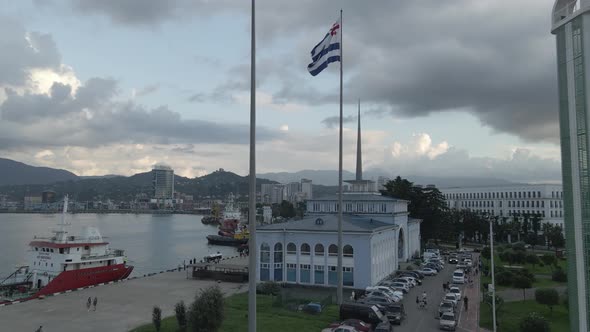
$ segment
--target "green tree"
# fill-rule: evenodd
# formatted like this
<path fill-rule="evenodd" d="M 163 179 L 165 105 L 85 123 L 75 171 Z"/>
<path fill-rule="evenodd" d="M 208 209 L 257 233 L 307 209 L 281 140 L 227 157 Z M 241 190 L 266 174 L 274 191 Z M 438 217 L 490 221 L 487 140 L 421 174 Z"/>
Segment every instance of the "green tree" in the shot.
<path fill-rule="evenodd" d="M 550 327 L 548 321 L 541 315 L 535 312 L 530 312 L 526 317 L 522 319 L 519 325 L 520 328 L 520 332 L 550 332 Z"/>
<path fill-rule="evenodd" d="M 532 265 L 533 265 L 533 269 L 535 269 L 535 266 L 540 263 L 540 260 L 538 256 L 534 254 L 530 254 L 526 255 L 526 262 Z"/>
<path fill-rule="evenodd" d="M 552 266 L 555 264 L 556 260 L 556 259 L 555 255 L 551 254 L 544 254 L 541 258 L 542 262 L 547 266 Z"/>
<path fill-rule="evenodd" d="M 283 200 L 279 206 L 279 215 L 284 218 L 291 218 L 296 216 L 296 211 L 292 203 L 288 202 L 290 201 Z"/>
<path fill-rule="evenodd" d="M 559 296 L 557 290 L 550 288 L 547 288 L 543 289 L 537 289 L 535 292 L 535 300 L 540 304 L 546 305 L 549 307 L 551 314 L 554 305 L 558 305 L 559 303 Z"/>
<path fill-rule="evenodd" d="M 440 221 L 447 219 L 448 208 L 443 194 L 436 188 L 424 188 L 416 186 L 411 182 L 398 176 L 393 180 L 388 182 L 385 186 L 385 190 L 381 191 L 383 195 L 404 199 L 409 201 L 408 210 L 411 217 L 419 219 L 422 219 L 421 228 L 421 234 L 423 239 L 436 239 L 440 238 L 442 226 Z"/>
<path fill-rule="evenodd" d="M 222 292 L 218 286 L 214 286 L 202 290 L 201 293 L 196 296 L 194 301 L 189 310 L 189 326 L 191 331 L 196 332 L 215 332 L 219 330 L 224 318 L 224 300 Z"/>
<path fill-rule="evenodd" d="M 175 314 L 179 328 L 180 328 L 183 332 L 186 327 L 187 323 L 186 311 L 186 307 L 183 301 L 179 301 L 175 306 Z"/>
<path fill-rule="evenodd" d="M 161 327 L 161 309 L 157 306 L 156 305 L 153 309 L 152 316 L 152 321 L 157 332 L 158 331 L 159 332 Z"/>
<path fill-rule="evenodd" d="M 548 239 L 552 246 L 557 249 L 558 248 L 563 248 L 565 244 L 565 240 L 563 234 L 561 226 L 553 226 L 549 233 Z"/>
<path fill-rule="evenodd" d="M 567 280 L 567 275 L 563 270 L 561 267 L 559 267 L 555 269 L 552 274 L 552 279 L 553 281 L 562 282 L 566 282 Z"/>
<path fill-rule="evenodd" d="M 526 276 L 520 275 L 516 275 L 513 280 L 513 287 L 522 289 L 523 293 L 523 300 L 526 300 L 526 295 L 525 290 L 532 287 L 532 283 L 531 279 L 527 278 Z"/>

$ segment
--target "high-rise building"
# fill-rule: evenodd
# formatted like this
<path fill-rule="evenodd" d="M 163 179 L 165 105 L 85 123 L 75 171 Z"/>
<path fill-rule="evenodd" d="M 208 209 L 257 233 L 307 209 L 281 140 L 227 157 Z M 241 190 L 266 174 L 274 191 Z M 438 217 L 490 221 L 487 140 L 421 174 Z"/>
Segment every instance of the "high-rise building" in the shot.
<path fill-rule="evenodd" d="M 590 100 L 590 0 L 556 0 L 553 8 L 551 32 L 556 36 L 559 112 L 564 211 L 567 256 L 569 313 L 570 319 L 570 331 L 583 332 L 590 331 L 588 319 L 590 315 L 590 246 L 590 182 L 589 149 L 590 143 L 588 130 L 590 117 L 588 111 Z"/>
<path fill-rule="evenodd" d="M 152 170 L 153 192 L 153 198 L 158 199 L 172 199 L 174 196 L 174 171 L 170 167 L 162 165 L 156 165 Z"/>
<path fill-rule="evenodd" d="M 305 198 L 308 200 L 313 198 L 313 189 L 312 180 L 308 179 L 301 179 L 301 191 L 305 194 Z"/>
<path fill-rule="evenodd" d="M 293 182 L 286 184 L 286 199 L 290 201 L 291 202 L 295 202 L 298 193 L 301 192 L 301 184 L 298 182 Z"/>
<path fill-rule="evenodd" d="M 276 184 L 261 184 L 261 202 L 264 203 L 271 203 L 271 200 L 273 189 L 275 185 Z"/>

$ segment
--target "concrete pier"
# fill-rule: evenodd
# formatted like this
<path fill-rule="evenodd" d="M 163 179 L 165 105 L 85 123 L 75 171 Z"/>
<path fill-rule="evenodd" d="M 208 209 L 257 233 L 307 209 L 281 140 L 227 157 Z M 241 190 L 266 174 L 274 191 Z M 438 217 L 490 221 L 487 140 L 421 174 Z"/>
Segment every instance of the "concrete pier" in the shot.
<path fill-rule="evenodd" d="M 124 281 L 58 295 L 36 300 L 0 307 L 0 331 L 34 331 L 42 324 L 44 332 L 65 331 L 106 331 L 125 332 L 142 324 L 151 322 L 152 308 L 157 305 L 162 309 L 162 316 L 174 315 L 174 305 L 182 299 L 188 307 L 199 290 L 213 285 L 218 285 L 226 296 L 248 290 L 247 283 L 242 284 L 201 280 L 187 279 L 187 271 L 161 273 L 154 276 Z M 88 312 L 86 306 L 87 298 L 97 296 L 98 302 L 96 312 L 92 309 Z"/>

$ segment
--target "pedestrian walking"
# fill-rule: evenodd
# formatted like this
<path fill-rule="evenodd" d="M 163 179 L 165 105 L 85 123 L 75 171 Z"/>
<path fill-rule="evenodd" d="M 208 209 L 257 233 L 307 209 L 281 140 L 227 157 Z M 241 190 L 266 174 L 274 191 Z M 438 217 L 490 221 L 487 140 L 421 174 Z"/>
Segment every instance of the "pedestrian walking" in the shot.
<path fill-rule="evenodd" d="M 97 297 L 94 297 L 93 303 L 94 311 L 96 311 L 97 303 Z"/>
<path fill-rule="evenodd" d="M 41 326 L 34 332 L 43 332 L 43 327 Z"/>
<path fill-rule="evenodd" d="M 90 306 L 91 308 L 92 300 L 90 296 L 87 301 L 86 307 L 87 305 L 87 311 L 90 311 Z"/>
<path fill-rule="evenodd" d="M 442 285 L 444 293 L 445 291 L 446 293 L 447 287 L 447 285 L 445 281 Z"/>
<path fill-rule="evenodd" d="M 468 298 L 466 295 L 463 299 L 465 310 L 466 311 L 468 311 Z"/>
<path fill-rule="evenodd" d="M 420 307 L 420 301 L 419 296 L 416 296 L 416 301 L 417 307 Z"/>
<path fill-rule="evenodd" d="M 354 291 L 352 291 L 351 296 L 351 301 L 355 301 L 356 299 L 356 295 Z"/>

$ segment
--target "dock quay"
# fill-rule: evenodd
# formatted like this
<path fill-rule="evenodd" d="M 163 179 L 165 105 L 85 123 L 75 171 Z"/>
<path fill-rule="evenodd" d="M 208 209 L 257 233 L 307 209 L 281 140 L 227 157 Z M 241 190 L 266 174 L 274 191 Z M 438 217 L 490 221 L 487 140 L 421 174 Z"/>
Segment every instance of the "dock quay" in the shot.
<path fill-rule="evenodd" d="M 106 331 L 125 332 L 140 325 L 150 322 L 153 306 L 159 306 L 162 310 L 162 316 L 169 316 L 174 314 L 174 305 L 182 299 L 188 307 L 193 301 L 196 293 L 200 290 L 217 284 L 226 296 L 247 291 L 248 283 L 218 282 L 214 280 L 190 279 L 189 269 L 171 272 L 161 272 L 154 275 L 126 280 L 115 283 L 96 286 L 47 297 L 0 307 L 1 331 L 34 331 L 42 325 L 45 332 L 62 331 Z M 247 264 L 248 257 L 237 257 L 224 260 L 219 264 L 242 265 Z M 86 304 L 88 297 L 97 297 L 98 302 L 96 311 L 86 309 Z"/>
<path fill-rule="evenodd" d="M 204 280 L 204 279 L 213 280 L 219 280 L 227 282 L 234 282 L 243 283 L 248 281 L 248 256 L 240 257 L 238 256 L 227 259 L 222 259 L 219 263 L 209 262 L 204 262 L 193 264 L 189 264 L 186 269 L 190 271 L 188 275 L 195 279 Z"/>

